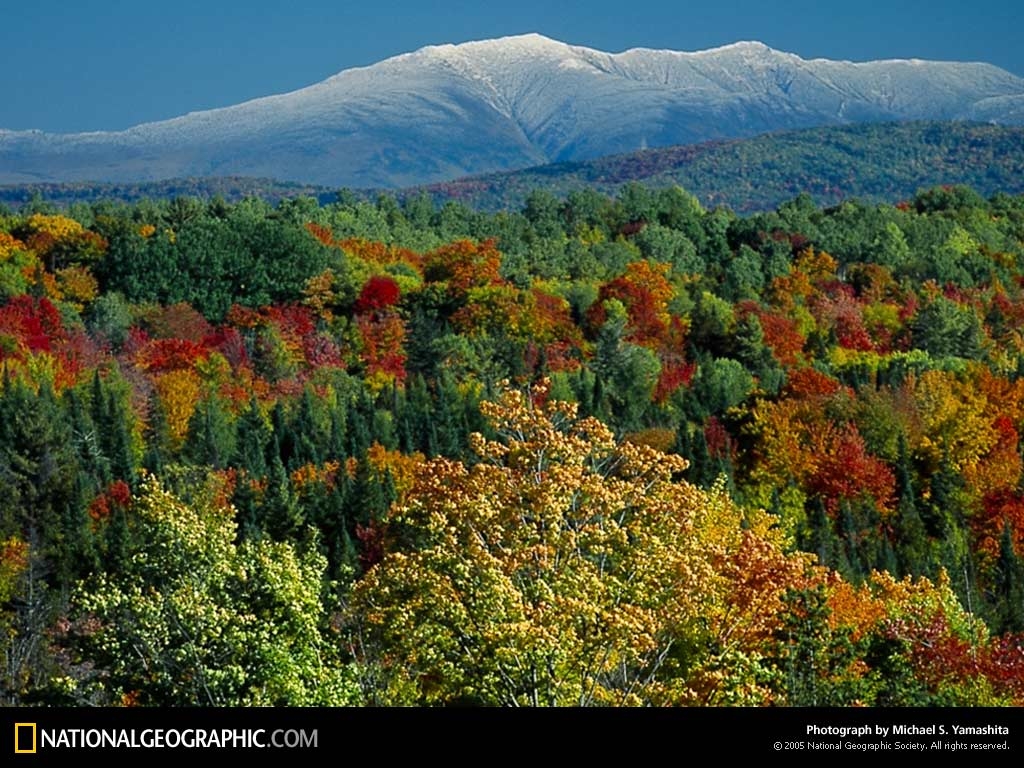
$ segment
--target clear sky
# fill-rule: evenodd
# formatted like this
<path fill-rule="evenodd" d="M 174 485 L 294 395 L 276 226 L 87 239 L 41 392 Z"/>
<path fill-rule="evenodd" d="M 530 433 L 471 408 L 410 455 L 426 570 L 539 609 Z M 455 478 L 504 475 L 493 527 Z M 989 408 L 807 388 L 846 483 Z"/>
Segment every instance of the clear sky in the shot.
<path fill-rule="evenodd" d="M 863 60 L 877 58 L 919 58 L 990 62 L 1024 77 L 1024 3 L 1019 0 L 852 0 L 843 3 L 830 0 L 598 0 L 563 2 L 559 0 L 458 0 L 442 3 L 419 0 L 300 0 L 295 4 L 278 0 L 76 0 L 66 3 L 34 3 L 27 0 L 1 0 L 0 17 L 0 128 L 63 131 L 116 129 L 303 87 L 350 67 L 364 65 L 427 45 L 537 32 L 562 41 L 612 51 L 641 47 L 699 50 L 741 40 L 756 40 L 802 56 Z"/>

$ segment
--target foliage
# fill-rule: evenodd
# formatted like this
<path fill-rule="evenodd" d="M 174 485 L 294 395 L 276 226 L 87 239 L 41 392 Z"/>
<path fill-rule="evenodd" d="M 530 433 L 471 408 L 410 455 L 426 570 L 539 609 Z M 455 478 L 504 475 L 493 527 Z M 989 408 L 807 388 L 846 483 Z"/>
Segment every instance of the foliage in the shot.
<path fill-rule="evenodd" d="M 188 507 L 149 478 L 133 502 L 133 536 L 137 541 L 122 573 L 98 575 L 82 584 L 71 603 L 72 618 L 62 624 L 77 673 L 56 681 L 73 700 L 105 704 L 130 702 L 138 704 L 227 706 L 252 705 L 338 705 L 356 702 L 356 690 L 350 674 L 334 657 L 325 632 L 320 590 L 326 561 L 316 553 L 298 553 L 291 544 L 261 541 L 236 544 L 232 511 L 205 500 Z"/>
<path fill-rule="evenodd" d="M 546 387 L 535 388 L 528 397 L 511 390 L 483 408 L 501 441 L 474 435 L 471 442 L 479 461 L 469 466 L 441 458 L 419 467 L 412 493 L 387 517 L 386 555 L 354 589 L 353 608 L 363 647 L 379 648 L 385 655 L 369 657 L 388 682 L 380 694 L 387 703 L 450 703 L 455 701 L 511 705 L 630 704 L 709 701 L 736 694 L 717 688 L 733 661 L 770 628 L 783 587 L 802 578 L 803 559 L 783 555 L 765 527 L 740 528 L 742 514 L 719 491 L 711 495 L 672 478 L 686 466 L 682 460 L 636 443 L 617 443 L 608 429 L 592 418 L 578 419 L 574 406 L 549 400 Z M 766 693 L 750 689 L 745 695 L 755 699 Z"/>
<path fill-rule="evenodd" d="M 361 699 L 376 703 L 1020 704 L 1024 512 L 1020 431 L 1024 430 L 1024 206 L 1020 198 L 950 186 L 922 191 L 894 206 L 849 199 L 824 210 L 803 194 L 763 214 L 741 217 L 680 190 L 629 186 L 615 199 L 590 190 L 532 196 L 523 211 L 488 214 L 422 197 L 261 202 L 187 199 L 81 205 L 60 212 L 39 202 L 0 217 L 0 616 L 4 703 L 328 703 Z M 960 126 L 950 138 L 978 137 L 979 127 Z"/>

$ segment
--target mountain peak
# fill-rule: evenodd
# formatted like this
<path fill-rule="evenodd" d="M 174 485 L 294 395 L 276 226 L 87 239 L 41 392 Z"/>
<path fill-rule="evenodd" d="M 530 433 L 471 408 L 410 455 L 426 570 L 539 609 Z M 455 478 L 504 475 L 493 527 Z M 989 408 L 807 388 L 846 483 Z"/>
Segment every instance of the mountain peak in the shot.
<path fill-rule="evenodd" d="M 406 54 L 397 58 L 413 55 L 446 55 L 456 52 L 462 54 L 470 54 L 493 51 L 546 53 L 553 51 L 563 51 L 572 47 L 567 44 L 535 32 L 526 33 L 495 38 L 425 46 L 410 54 Z"/>
<path fill-rule="evenodd" d="M 483 42 L 487 42 L 513 44 L 521 44 L 535 46 L 566 46 L 567 44 L 549 37 L 537 32 L 528 32 L 524 33 L 504 36 Z"/>
<path fill-rule="evenodd" d="M 697 54 L 707 54 L 732 51 L 749 52 L 777 52 L 773 48 L 762 42 L 754 40 L 743 40 L 708 49 L 695 52 Z"/>

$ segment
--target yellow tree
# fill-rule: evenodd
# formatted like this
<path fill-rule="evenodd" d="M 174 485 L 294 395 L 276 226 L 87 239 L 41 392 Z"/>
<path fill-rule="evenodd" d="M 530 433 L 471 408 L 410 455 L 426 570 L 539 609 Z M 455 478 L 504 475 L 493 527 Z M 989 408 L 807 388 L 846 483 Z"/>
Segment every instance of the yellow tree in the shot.
<path fill-rule="evenodd" d="M 418 465 L 413 491 L 390 512 L 385 535 L 386 556 L 355 586 L 350 604 L 357 655 L 378 674 L 374 696 L 381 702 L 432 704 L 458 701 L 517 706 L 718 702 L 721 685 L 744 688 L 729 677 L 739 669 L 746 680 L 757 678 L 758 647 L 771 634 L 783 591 L 802 582 L 806 560 L 785 556 L 762 516 L 752 516 L 745 529 L 742 514 L 720 490 L 709 494 L 677 479 L 687 462 L 642 444 L 616 443 L 610 430 L 594 419 L 577 419 L 574 405 L 547 401 L 546 386 L 528 395 L 511 390 L 481 407 L 501 439 L 471 438 L 478 461 L 470 465 L 441 458 Z M 739 700 L 762 703 L 769 694 L 754 683 Z"/>
<path fill-rule="evenodd" d="M 159 374 L 154 377 L 154 386 L 165 409 L 169 432 L 175 449 L 180 448 L 188 431 L 188 424 L 196 408 L 201 392 L 201 384 L 198 374 L 190 369 L 178 369 Z"/>
<path fill-rule="evenodd" d="M 973 383 L 952 373 L 930 369 L 915 380 L 909 380 L 904 386 L 911 390 L 923 430 L 921 441 L 915 448 L 918 455 L 936 468 L 945 454 L 956 469 L 970 476 L 977 473 L 978 464 L 997 446 L 1000 436 L 993 422 L 994 414 L 984 392 L 978 390 Z"/>

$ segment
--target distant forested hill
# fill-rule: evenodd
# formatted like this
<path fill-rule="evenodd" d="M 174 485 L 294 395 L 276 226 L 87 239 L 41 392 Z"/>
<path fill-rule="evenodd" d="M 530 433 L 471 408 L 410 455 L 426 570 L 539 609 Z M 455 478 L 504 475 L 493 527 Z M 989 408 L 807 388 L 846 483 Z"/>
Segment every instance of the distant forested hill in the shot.
<path fill-rule="evenodd" d="M 632 180 L 656 188 L 678 185 L 695 194 L 707 207 L 723 204 L 739 212 L 767 211 L 805 191 L 822 205 L 853 197 L 892 202 L 911 197 L 919 190 L 939 184 L 967 184 L 985 195 L 998 191 L 1013 193 L 1024 191 L 1024 128 L 960 122 L 912 122 L 818 128 L 769 134 L 745 140 L 723 141 L 648 150 L 583 162 L 554 164 L 515 172 L 484 175 L 426 187 L 435 198 L 456 199 L 475 207 L 492 210 L 519 207 L 532 189 L 543 188 L 560 195 L 584 186 L 611 193 Z"/>
<path fill-rule="evenodd" d="M 270 179 L 232 176 L 233 177 L 181 178 L 149 182 L 127 183 L 105 183 L 83 182 L 25 184 L 0 186 L 0 203 L 16 209 L 36 198 L 64 207 L 73 203 L 90 203 L 102 200 L 114 200 L 133 204 L 143 199 L 164 200 L 185 197 L 209 199 L 219 196 L 228 202 L 236 202 L 251 196 L 275 204 L 283 199 L 305 196 L 315 197 L 324 202 L 335 199 L 335 189 Z"/>
<path fill-rule="evenodd" d="M 912 122 L 822 128 L 767 134 L 751 139 L 713 142 L 628 153 L 591 161 L 545 165 L 514 172 L 483 175 L 405 190 L 397 195 L 404 198 L 426 190 L 438 203 L 453 199 L 480 210 L 519 210 L 532 190 L 545 189 L 563 198 L 569 191 L 584 187 L 612 194 L 628 182 L 638 182 L 653 188 L 680 186 L 696 195 L 707 208 L 723 204 L 738 212 L 768 211 L 803 192 L 824 206 L 855 197 L 877 202 L 895 202 L 912 197 L 921 189 L 943 184 L 966 184 L 985 196 L 1000 191 L 1012 194 L 1024 192 L 1024 128 L 960 122 Z M 107 199 L 134 202 L 145 198 L 166 199 L 182 196 L 209 198 L 220 196 L 230 203 L 253 196 L 275 203 L 288 197 L 311 196 L 323 203 L 335 200 L 337 190 L 327 187 L 244 177 L 216 177 L 127 184 L 72 183 L 0 186 L 0 203 L 17 208 L 37 196 L 58 205 Z M 356 198 L 374 199 L 377 190 L 356 190 Z"/>

